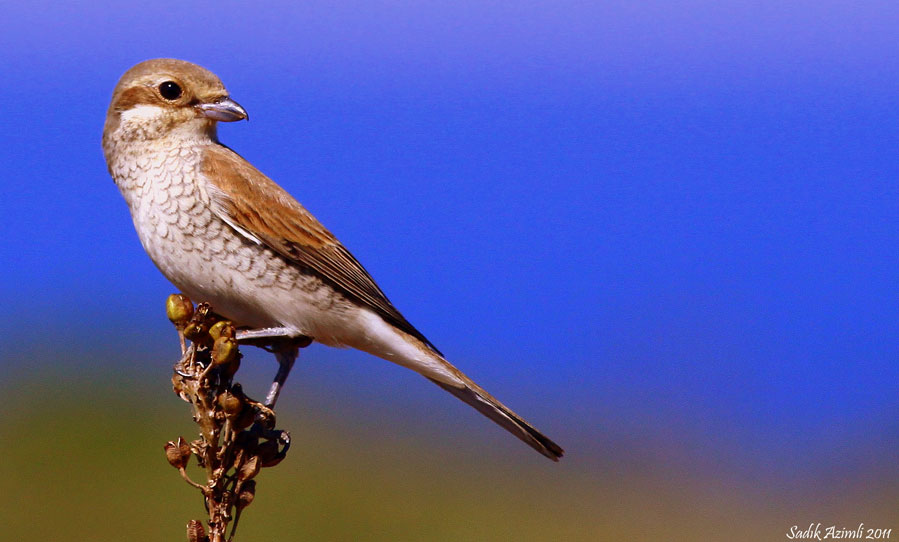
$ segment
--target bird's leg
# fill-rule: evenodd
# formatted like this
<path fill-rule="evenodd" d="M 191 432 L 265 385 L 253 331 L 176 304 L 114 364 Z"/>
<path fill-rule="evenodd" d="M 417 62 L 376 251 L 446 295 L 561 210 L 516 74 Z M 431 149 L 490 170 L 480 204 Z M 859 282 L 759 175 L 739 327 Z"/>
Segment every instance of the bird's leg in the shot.
<path fill-rule="evenodd" d="M 298 356 L 298 348 L 294 346 L 283 348 L 273 351 L 279 364 L 279 368 L 273 381 L 265 401 L 265 407 L 273 408 L 277 400 L 281 390 Z"/>
<path fill-rule="evenodd" d="M 265 401 L 265 406 L 270 408 L 274 407 L 283 386 L 298 356 L 298 349 L 310 345 L 313 339 L 305 336 L 297 336 L 295 330 L 288 328 L 263 328 L 251 330 L 238 330 L 236 338 L 239 342 L 260 347 L 274 353 L 279 364 L 279 368 Z"/>

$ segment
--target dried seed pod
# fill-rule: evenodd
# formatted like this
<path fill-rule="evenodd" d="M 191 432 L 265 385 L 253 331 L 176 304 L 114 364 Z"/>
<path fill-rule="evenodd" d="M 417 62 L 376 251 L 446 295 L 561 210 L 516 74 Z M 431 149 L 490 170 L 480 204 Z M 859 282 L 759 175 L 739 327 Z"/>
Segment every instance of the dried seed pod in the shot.
<path fill-rule="evenodd" d="M 196 343 L 199 342 L 206 342 L 209 340 L 208 333 L 208 325 L 204 322 L 190 322 L 184 329 L 183 333 L 186 338 Z"/>
<path fill-rule="evenodd" d="M 238 351 L 238 342 L 231 337 L 221 336 L 219 338 L 215 339 L 212 350 L 212 360 L 215 365 L 221 366 L 230 364 L 237 355 Z"/>
<path fill-rule="evenodd" d="M 239 354 L 234 357 L 234 358 L 229 364 L 222 369 L 225 377 L 228 379 L 234 378 L 233 377 L 239 369 L 241 364 L 241 355 Z"/>
<path fill-rule="evenodd" d="M 186 465 L 191 455 L 191 450 L 190 445 L 184 438 L 179 436 L 179 437 L 176 443 L 178 447 L 180 453 Z"/>
<path fill-rule="evenodd" d="M 249 480 L 255 477 L 258 473 L 260 469 L 260 464 L 258 456 L 254 455 L 248 458 L 243 464 L 238 471 L 238 480 L 243 481 Z"/>
<path fill-rule="evenodd" d="M 197 305 L 195 312 L 195 319 L 198 321 L 204 321 L 209 318 L 212 312 L 210 304 L 206 302 L 202 302 Z"/>
<path fill-rule="evenodd" d="M 269 430 L 273 430 L 276 424 L 276 420 L 274 411 L 267 407 L 259 403 L 255 404 L 256 410 L 256 420 L 262 428 Z"/>
<path fill-rule="evenodd" d="M 242 386 L 240 383 L 234 383 L 231 387 L 231 391 L 236 395 L 240 396 L 243 399 L 247 399 L 246 395 L 243 391 Z"/>
<path fill-rule="evenodd" d="M 184 327 L 194 314 L 194 308 L 192 303 L 187 296 L 180 294 L 171 294 L 166 301 L 166 312 L 169 319 L 176 327 L 180 328 Z"/>
<path fill-rule="evenodd" d="M 243 399 L 239 396 L 234 394 L 230 391 L 226 391 L 218 396 L 218 404 L 222 409 L 225 415 L 226 419 L 232 421 L 238 417 L 243 410 L 245 405 Z"/>
<path fill-rule="evenodd" d="M 254 423 L 255 419 L 255 413 L 254 409 L 250 408 L 244 408 L 241 412 L 232 422 L 235 430 L 239 431 L 245 429 L 249 427 Z"/>
<path fill-rule="evenodd" d="M 179 437 L 177 441 L 169 441 L 164 445 L 167 461 L 174 467 L 180 469 L 186 466 L 192 453 L 190 446 L 183 437 Z"/>
<path fill-rule="evenodd" d="M 184 442 L 183 438 L 179 437 L 178 441 L 169 441 L 164 446 L 166 457 L 169 463 L 175 468 L 180 469 L 185 467 L 190 456 L 190 447 Z"/>
<path fill-rule="evenodd" d="M 197 520 L 190 520 L 187 525 L 187 534 L 188 542 L 208 542 L 208 538 L 205 532 L 205 530 L 201 522 Z"/>
<path fill-rule="evenodd" d="M 179 469 L 183 467 L 181 455 L 176 444 L 172 441 L 168 441 L 164 446 L 167 461 L 174 467 Z"/>
<path fill-rule="evenodd" d="M 277 465 L 284 458 L 284 454 L 279 453 L 279 446 L 277 440 L 267 440 L 259 445 L 257 451 L 260 461 L 260 466 L 263 468 L 271 467 Z"/>
<path fill-rule="evenodd" d="M 227 320 L 222 320 L 215 323 L 209 330 L 210 336 L 215 340 L 222 336 L 232 338 L 234 338 L 236 333 L 233 323 Z"/>
<path fill-rule="evenodd" d="M 242 486 L 238 496 L 236 506 L 239 511 L 250 505 L 254 499 L 256 484 L 255 480 L 247 480 Z"/>

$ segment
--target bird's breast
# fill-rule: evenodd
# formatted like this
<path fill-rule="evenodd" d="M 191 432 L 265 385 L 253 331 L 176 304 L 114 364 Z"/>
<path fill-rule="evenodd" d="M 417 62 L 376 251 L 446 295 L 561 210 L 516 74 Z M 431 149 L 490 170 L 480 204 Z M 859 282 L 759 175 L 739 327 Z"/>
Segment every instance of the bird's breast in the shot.
<path fill-rule="evenodd" d="M 233 229 L 213 212 L 206 186 L 209 181 L 201 174 L 202 148 L 144 148 L 123 157 L 122 161 L 110 165 L 113 176 L 129 205 L 136 230 L 144 249 L 163 274 L 177 287 L 195 301 L 207 301 L 218 312 L 241 324 L 256 327 L 289 326 L 309 335 L 323 335 L 322 326 L 350 309 L 346 300 L 321 281 L 267 248 L 247 239 Z"/>

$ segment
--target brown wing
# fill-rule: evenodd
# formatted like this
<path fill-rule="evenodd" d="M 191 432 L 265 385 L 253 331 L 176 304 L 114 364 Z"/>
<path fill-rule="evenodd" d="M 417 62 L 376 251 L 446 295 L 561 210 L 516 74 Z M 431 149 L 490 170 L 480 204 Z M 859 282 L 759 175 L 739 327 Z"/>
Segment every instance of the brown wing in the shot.
<path fill-rule="evenodd" d="M 376 312 L 386 321 L 419 339 L 439 354 L 438 350 L 400 314 L 387 298 L 368 273 L 344 246 L 310 213 L 288 193 L 232 150 L 223 146 L 214 146 L 205 151 L 202 166 L 202 173 L 212 186 L 210 193 L 214 212 L 241 234 L 269 248 L 298 266 L 312 270 L 349 298 Z"/>

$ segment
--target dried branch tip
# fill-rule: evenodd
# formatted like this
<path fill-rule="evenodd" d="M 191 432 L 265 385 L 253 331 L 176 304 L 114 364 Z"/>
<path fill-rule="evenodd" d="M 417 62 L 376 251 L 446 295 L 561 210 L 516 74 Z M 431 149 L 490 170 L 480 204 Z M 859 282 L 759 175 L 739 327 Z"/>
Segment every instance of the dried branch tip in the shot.
<path fill-rule="evenodd" d="M 287 432 L 275 429 L 275 411 L 247 396 L 239 383 L 232 381 L 240 365 L 241 356 L 233 323 L 216 316 L 209 304 L 201 303 L 194 309 L 190 300 L 181 294 L 170 296 L 167 301 L 167 315 L 191 345 L 182 350 L 183 356 L 175 366 L 172 378 L 173 389 L 180 398 L 191 404 L 194 423 L 198 425 L 200 438 L 189 443 L 181 437 L 164 445 L 167 461 L 179 471 L 183 479 L 202 493 L 209 516 L 206 524 L 209 530 L 208 535 L 201 522 L 194 520 L 187 525 L 188 542 L 218 542 L 232 539 L 242 510 L 254 500 L 256 489 L 256 478 L 262 468 L 276 466 L 285 456 L 291 443 Z M 191 455 L 196 457 L 196 464 L 206 472 L 203 484 L 192 481 L 185 470 Z M 230 538 L 225 537 L 230 523 L 231 529 Z"/>

